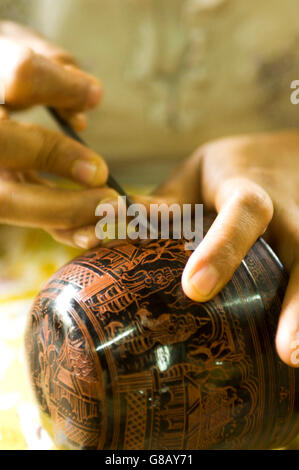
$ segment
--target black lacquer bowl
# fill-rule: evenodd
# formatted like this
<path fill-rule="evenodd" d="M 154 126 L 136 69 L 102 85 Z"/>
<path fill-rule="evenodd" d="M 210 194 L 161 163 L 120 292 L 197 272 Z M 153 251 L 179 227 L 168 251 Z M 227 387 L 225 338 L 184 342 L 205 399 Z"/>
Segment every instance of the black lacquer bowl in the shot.
<path fill-rule="evenodd" d="M 274 338 L 287 278 L 282 265 L 267 244 L 261 238 L 252 248 L 229 283 L 215 299 L 203 304 L 192 302 L 182 292 L 180 278 L 188 256 L 182 240 L 154 240 L 136 244 L 120 241 L 87 253 L 69 263 L 50 279 L 35 301 L 27 326 L 26 347 L 32 382 L 44 421 L 51 424 L 51 431 L 57 444 L 64 448 L 87 449 L 221 449 L 273 448 L 281 446 L 292 440 L 299 431 L 299 370 L 289 368 L 280 361 L 275 350 Z"/>

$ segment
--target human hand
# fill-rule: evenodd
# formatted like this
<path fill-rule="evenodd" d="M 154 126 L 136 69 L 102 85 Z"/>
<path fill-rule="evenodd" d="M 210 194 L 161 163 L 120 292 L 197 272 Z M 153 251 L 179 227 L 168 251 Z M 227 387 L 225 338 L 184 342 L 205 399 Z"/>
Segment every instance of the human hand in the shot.
<path fill-rule="evenodd" d="M 2 117 L 6 111 L 26 108 L 37 104 L 55 107 L 64 119 L 68 120 L 77 131 L 83 130 L 86 126 L 86 118 L 85 111 L 97 105 L 101 99 L 102 91 L 101 85 L 97 79 L 81 70 L 76 66 L 75 59 L 67 52 L 51 43 L 29 29 L 18 24 L 7 21 L 0 21 L 0 83 L 5 89 L 5 111 L 2 107 L 1 113 Z"/>
<path fill-rule="evenodd" d="M 107 179 L 108 171 L 105 162 L 96 154 L 64 136 L 47 130 L 37 126 L 21 125 L 9 120 L 9 112 L 39 104 L 55 107 L 61 116 L 68 121 L 77 130 L 83 130 L 86 125 L 85 111 L 95 106 L 101 98 L 101 87 L 98 80 L 77 68 L 74 59 L 66 52 L 42 38 L 28 29 L 15 23 L 0 21 L 0 83 L 5 87 L 5 105 L 0 107 L 0 222 L 16 225 L 45 228 L 57 241 L 87 249 L 84 232 L 94 230 L 95 218 L 95 208 L 101 199 L 115 195 L 115 192 L 107 188 L 95 189 L 96 186 L 104 185 Z M 44 171 L 65 177 L 90 188 L 73 191 L 62 189 L 39 176 L 37 171 Z"/>
<path fill-rule="evenodd" d="M 64 243 L 85 248 L 84 235 L 86 229 L 90 230 L 96 223 L 95 210 L 100 200 L 107 198 L 116 197 L 116 192 L 106 187 L 102 187 L 107 180 L 108 170 L 106 165 L 102 158 L 89 149 L 70 139 L 61 134 L 44 129 L 38 126 L 21 124 L 5 119 L 0 122 L 0 223 L 32 227 L 40 227 L 51 233 L 54 238 Z M 72 190 L 64 189 L 37 176 L 36 171 L 48 172 L 66 178 L 88 187 L 84 189 Z"/>
<path fill-rule="evenodd" d="M 198 149 L 155 193 L 155 199 L 146 198 L 146 203 L 155 202 L 203 203 L 206 209 L 218 211 L 218 215 L 204 239 L 190 257 L 182 275 L 182 286 L 185 294 L 194 300 L 204 302 L 215 296 L 230 279 L 250 248 L 259 236 L 263 235 L 273 247 L 289 272 L 290 277 L 281 312 L 276 339 L 277 350 L 282 360 L 291 366 L 295 365 L 290 358 L 299 339 L 299 200 L 298 196 L 299 178 L 299 133 L 294 131 L 227 138 L 207 144 Z"/>

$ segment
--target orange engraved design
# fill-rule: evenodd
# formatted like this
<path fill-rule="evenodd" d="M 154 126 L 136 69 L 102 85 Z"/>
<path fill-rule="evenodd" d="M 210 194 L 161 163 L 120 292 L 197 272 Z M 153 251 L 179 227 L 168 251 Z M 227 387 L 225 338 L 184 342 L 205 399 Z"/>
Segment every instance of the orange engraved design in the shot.
<path fill-rule="evenodd" d="M 184 240 L 156 240 L 132 244 L 126 241 L 120 241 L 87 253 L 68 264 L 52 277 L 36 299 L 28 323 L 26 338 L 26 349 L 34 389 L 40 408 L 52 418 L 55 440 L 66 447 L 78 449 L 224 449 L 268 448 L 284 445 L 299 432 L 299 371 L 289 368 L 280 361 L 275 350 L 274 337 L 287 277 L 279 261 L 263 240 L 259 240 L 250 251 L 232 279 L 217 297 L 202 305 L 185 298 L 181 288 L 180 280 L 188 255 L 184 248 Z M 206 218 L 206 230 L 212 221 Z"/>

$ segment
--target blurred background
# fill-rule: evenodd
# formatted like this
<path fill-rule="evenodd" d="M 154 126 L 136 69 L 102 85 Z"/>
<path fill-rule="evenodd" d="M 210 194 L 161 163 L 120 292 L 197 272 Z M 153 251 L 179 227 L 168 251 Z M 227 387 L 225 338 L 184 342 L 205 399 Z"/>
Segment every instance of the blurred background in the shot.
<path fill-rule="evenodd" d="M 206 141 L 227 135 L 263 130 L 297 127 L 299 108 L 290 103 L 290 83 L 298 77 L 299 43 L 298 0 L 253 0 L 249 2 L 245 0 L 0 0 L 0 17 L 14 20 L 30 26 L 72 53 L 82 67 L 99 78 L 104 86 L 104 97 L 100 106 L 89 114 L 89 126 L 83 137 L 108 160 L 112 172 L 125 183 L 159 184 L 179 159 L 186 157 L 199 145 Z M 36 108 L 20 118 L 50 125 L 46 115 Z"/>
<path fill-rule="evenodd" d="M 234 134 L 298 127 L 299 108 L 290 103 L 290 83 L 299 78 L 299 0 L 164 0 L 0 0 L 0 19 L 7 19 L 28 25 L 73 54 L 83 68 L 100 79 L 104 88 L 104 97 L 100 106 L 89 114 L 89 127 L 82 135 L 90 145 L 107 160 L 111 173 L 130 191 L 147 191 L 161 183 L 175 165 L 201 144 L 212 139 Z M 52 444 L 46 432 L 40 427 L 38 413 L 32 400 L 26 376 L 23 352 L 23 333 L 27 313 L 34 297 L 45 280 L 63 264 L 76 255 L 77 251 L 60 245 L 41 231 L 2 226 L 0 230 L 0 355 L 5 359 L 0 361 L 0 449 L 52 448 Z M 37 123 L 52 128 L 56 127 L 43 109 L 37 108 L 14 115 L 17 120 Z"/>

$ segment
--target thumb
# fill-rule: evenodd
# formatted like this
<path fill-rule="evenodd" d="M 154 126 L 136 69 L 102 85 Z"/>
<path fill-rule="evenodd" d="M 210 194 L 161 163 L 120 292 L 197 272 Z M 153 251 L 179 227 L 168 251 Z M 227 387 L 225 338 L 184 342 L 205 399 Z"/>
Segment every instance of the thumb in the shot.
<path fill-rule="evenodd" d="M 220 189 L 218 196 L 219 213 L 203 240 L 190 257 L 184 270 L 182 278 L 182 286 L 185 294 L 193 300 L 200 302 L 207 301 L 216 295 L 225 285 L 229 281 L 247 253 L 259 236 L 263 234 L 272 217 L 273 211 L 272 201 L 266 192 L 258 185 L 242 178 L 235 178 L 227 182 Z"/>
<path fill-rule="evenodd" d="M 299 293 L 298 289 L 299 279 L 299 262 L 293 268 L 290 274 L 289 282 L 283 303 L 276 338 L 276 346 L 279 355 L 284 362 L 292 367 L 299 367 Z"/>

